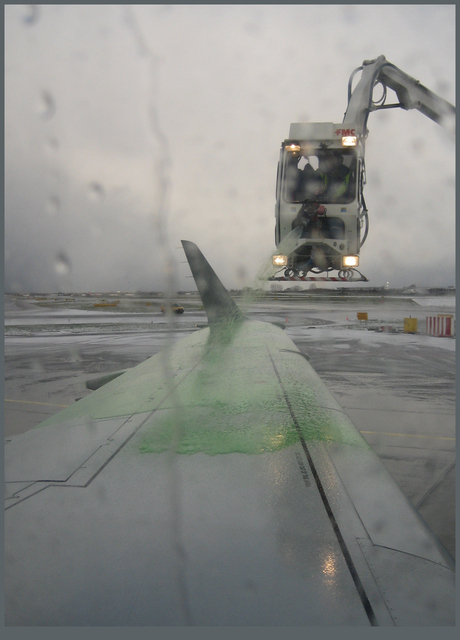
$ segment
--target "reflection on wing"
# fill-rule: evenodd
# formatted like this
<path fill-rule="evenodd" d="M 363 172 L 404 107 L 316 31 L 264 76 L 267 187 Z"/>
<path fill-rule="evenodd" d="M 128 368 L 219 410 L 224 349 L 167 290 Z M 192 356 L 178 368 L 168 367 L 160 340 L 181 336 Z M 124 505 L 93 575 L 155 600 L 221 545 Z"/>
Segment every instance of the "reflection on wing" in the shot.
<path fill-rule="evenodd" d="M 200 626 L 447 625 L 454 624 L 454 573 L 452 560 L 438 543 L 309 364 L 282 330 L 270 324 L 246 321 L 195 244 L 183 244 L 211 324 L 107 383 L 31 431 L 11 438 L 6 444 L 6 619 L 8 625 Z"/>

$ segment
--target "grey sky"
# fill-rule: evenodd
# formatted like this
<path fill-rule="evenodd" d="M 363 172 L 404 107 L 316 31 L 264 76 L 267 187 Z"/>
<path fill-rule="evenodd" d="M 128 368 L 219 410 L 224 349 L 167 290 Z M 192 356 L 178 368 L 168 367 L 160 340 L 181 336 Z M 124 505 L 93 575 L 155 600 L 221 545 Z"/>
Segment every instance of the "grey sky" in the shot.
<path fill-rule="evenodd" d="M 177 249 L 182 238 L 196 242 L 229 288 L 249 285 L 263 260 L 274 251 L 274 194 L 280 142 L 288 136 L 290 122 L 340 122 L 346 108 L 348 75 L 365 60 L 381 55 L 449 101 L 455 104 L 455 7 L 451 5 L 113 5 L 12 5 L 5 7 L 5 170 L 6 291 L 75 291 L 163 289 L 169 273 L 174 273 L 177 288 L 192 288 L 183 252 Z M 391 286 L 454 284 L 455 216 L 454 143 L 445 130 L 418 113 L 395 110 L 370 115 L 366 159 L 368 178 L 365 195 L 370 217 L 370 233 L 361 253 L 361 270 L 376 287 L 389 281 Z"/>

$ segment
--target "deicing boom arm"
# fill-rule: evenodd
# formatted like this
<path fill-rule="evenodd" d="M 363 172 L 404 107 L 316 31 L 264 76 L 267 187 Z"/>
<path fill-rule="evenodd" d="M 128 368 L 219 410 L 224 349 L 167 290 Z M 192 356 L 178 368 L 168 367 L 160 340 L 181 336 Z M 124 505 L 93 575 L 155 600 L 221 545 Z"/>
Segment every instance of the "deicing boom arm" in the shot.
<path fill-rule="evenodd" d="M 455 107 L 425 87 L 417 80 L 408 75 L 386 60 L 385 56 L 379 56 L 377 59 L 363 62 L 363 66 L 355 70 L 350 78 L 348 90 L 348 104 L 343 122 L 357 125 L 357 133 L 361 135 L 367 135 L 367 119 L 370 112 L 382 109 L 399 107 L 406 110 L 416 109 L 434 121 L 442 125 L 449 123 L 455 116 Z M 385 104 L 387 87 L 394 90 L 399 100 L 398 104 Z M 383 87 L 383 95 L 377 103 L 373 101 L 373 88 L 380 83 Z M 353 91 L 351 86 L 355 74 L 362 69 L 362 74 L 359 82 Z"/>

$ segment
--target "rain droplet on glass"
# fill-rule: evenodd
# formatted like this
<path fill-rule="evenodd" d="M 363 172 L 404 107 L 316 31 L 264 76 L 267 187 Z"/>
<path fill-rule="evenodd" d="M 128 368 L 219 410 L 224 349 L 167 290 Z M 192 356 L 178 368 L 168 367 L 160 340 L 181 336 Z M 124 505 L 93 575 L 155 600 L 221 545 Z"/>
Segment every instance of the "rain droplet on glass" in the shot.
<path fill-rule="evenodd" d="M 25 25 L 31 26 L 37 23 L 39 16 L 39 6 L 32 4 L 28 4 L 30 5 L 25 5 L 24 10 L 23 21 Z"/>
<path fill-rule="evenodd" d="M 57 138 L 53 137 L 49 137 L 46 142 L 47 146 L 47 149 L 51 152 L 55 152 L 59 150 L 59 142 Z"/>
<path fill-rule="evenodd" d="M 55 262 L 54 266 L 57 274 L 63 276 L 69 274 L 71 270 L 72 266 L 70 261 L 68 257 L 64 252 L 59 252 L 55 258 Z"/>
<path fill-rule="evenodd" d="M 90 183 L 89 188 L 89 196 L 91 200 L 95 201 L 99 201 L 103 199 L 105 194 L 105 192 L 103 186 L 99 183 L 94 181 Z"/>
<path fill-rule="evenodd" d="M 58 196 L 56 195 L 51 195 L 48 199 L 46 205 L 46 213 L 50 216 L 54 216 L 58 214 L 60 207 L 60 200 Z"/>
<path fill-rule="evenodd" d="M 56 106 L 53 97 L 49 91 L 43 90 L 40 95 L 38 105 L 38 112 L 40 116 L 44 119 L 49 119 L 53 117 L 56 111 Z"/>

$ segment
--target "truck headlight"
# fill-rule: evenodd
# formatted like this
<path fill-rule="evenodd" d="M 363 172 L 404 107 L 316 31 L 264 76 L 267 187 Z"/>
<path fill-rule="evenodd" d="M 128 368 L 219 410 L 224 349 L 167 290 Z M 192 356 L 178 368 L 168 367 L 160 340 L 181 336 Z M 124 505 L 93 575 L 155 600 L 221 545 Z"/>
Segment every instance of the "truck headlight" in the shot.
<path fill-rule="evenodd" d="M 274 266 L 280 267 L 287 266 L 288 261 L 288 257 L 284 255 L 274 255 L 272 259 L 273 263 L 273 267 Z"/>
<path fill-rule="evenodd" d="M 350 255 L 352 256 L 343 256 L 342 259 L 342 267 L 344 268 L 357 267 L 359 264 L 359 257 L 354 255 Z"/>
<path fill-rule="evenodd" d="M 346 136 L 342 137 L 342 146 L 350 147 L 358 145 L 357 144 L 357 137 L 355 136 Z"/>

